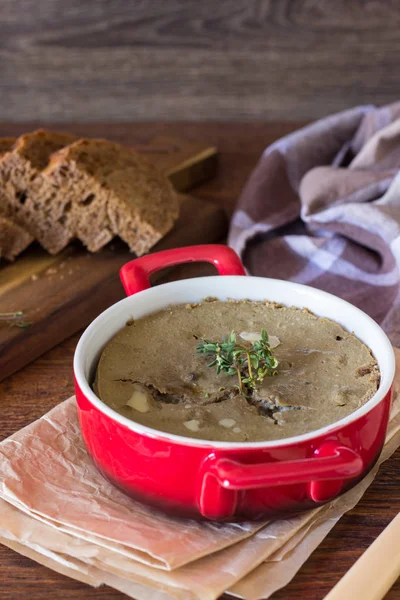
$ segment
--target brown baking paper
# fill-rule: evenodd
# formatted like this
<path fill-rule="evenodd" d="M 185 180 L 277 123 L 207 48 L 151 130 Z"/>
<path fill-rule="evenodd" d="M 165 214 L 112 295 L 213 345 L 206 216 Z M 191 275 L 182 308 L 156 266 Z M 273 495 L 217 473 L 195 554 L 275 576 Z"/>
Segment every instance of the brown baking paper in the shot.
<path fill-rule="evenodd" d="M 136 600 L 175 600 L 168 594 L 148 587 L 143 585 L 125 581 L 111 574 L 106 573 L 92 567 L 88 569 L 84 562 L 68 558 L 65 562 L 63 556 L 57 556 L 47 552 L 45 548 L 41 548 L 42 552 L 37 549 L 33 549 L 27 546 L 0 537 L 0 543 L 21 554 L 61 574 L 96 587 L 104 584 L 124 593 Z"/>
<path fill-rule="evenodd" d="M 173 518 L 133 500 L 110 484 L 98 471 L 90 459 L 81 437 L 74 398 L 70 398 L 36 421 L 0 443 L 0 497 L 28 512 L 42 517 L 83 537 L 158 568 L 171 569 L 223 548 L 249 536 L 263 526 L 259 523 L 222 524 Z"/>
<path fill-rule="evenodd" d="M 275 521 L 250 538 L 242 541 L 233 546 L 169 572 L 148 566 L 121 555 L 67 534 L 60 530 L 21 512 L 9 503 L 0 500 L 0 536 L 7 539 L 24 543 L 35 549 L 46 540 L 46 550 L 56 553 L 67 554 L 115 575 L 134 582 L 140 582 L 145 585 L 151 584 L 158 589 L 170 592 L 174 597 L 187 600 L 195 598 L 209 599 L 217 597 L 231 585 L 280 548 L 283 543 L 291 538 L 312 515 L 314 511 L 302 516 L 282 521 Z"/>
<path fill-rule="evenodd" d="M 68 452 L 72 445 L 69 437 L 75 429 L 73 405 L 70 399 L 40 420 L 0 444 L 0 494 L 7 502 L 0 501 L 0 538 L 7 545 L 61 572 L 94 585 L 107 584 L 139 600 L 151 600 L 155 598 L 187 600 L 212 600 L 226 590 L 236 596 L 252 600 L 269 597 L 273 592 L 287 584 L 342 515 L 356 504 L 375 477 L 378 466 L 355 488 L 329 504 L 291 519 L 259 524 L 251 531 L 242 524 L 237 526 L 240 530 L 232 532 L 233 525 L 218 525 L 173 519 L 133 502 L 112 487 L 105 506 L 109 508 L 110 496 L 121 497 L 136 509 L 130 513 L 131 521 L 139 515 L 139 522 L 130 530 L 135 534 L 129 539 L 125 534 L 123 543 L 113 530 L 111 535 L 106 526 L 109 517 L 102 514 L 101 525 L 95 520 L 96 532 L 77 528 L 77 508 L 66 511 L 68 515 L 76 515 L 72 526 L 63 510 L 69 490 L 66 482 L 59 491 L 57 475 L 59 471 L 65 476 L 65 467 L 71 459 L 75 460 L 73 472 L 93 475 L 88 466 L 87 453 Z M 59 461 L 64 469 L 52 469 L 51 486 L 47 477 L 31 478 L 29 483 L 22 483 L 32 469 L 31 456 L 38 460 L 43 447 L 41 422 L 46 420 L 55 428 L 58 448 L 64 459 Z M 379 463 L 387 459 L 400 444 L 400 399 L 396 394 L 386 444 Z M 160 524 L 166 527 L 170 544 L 181 525 L 181 538 L 173 549 L 169 547 L 164 554 L 165 544 L 154 544 L 153 536 L 143 544 L 143 536 L 152 528 L 151 517 L 158 536 Z M 37 481 L 48 492 L 46 502 L 40 502 L 42 496 L 39 492 L 30 497 L 23 494 L 34 491 Z M 192 553 L 190 559 L 179 557 L 179 552 L 184 551 L 185 543 Z M 45 447 L 54 461 L 54 441 Z M 74 486 L 74 503 L 81 499 L 81 495 Z M 63 426 L 66 415 L 70 421 L 68 427 Z M 79 430 L 73 444 L 79 444 Z M 96 484 L 95 488 L 103 491 L 103 484 Z M 52 504 L 61 500 L 61 504 L 54 508 Z M 222 536 L 223 543 L 212 538 Z M 207 550 L 205 539 L 212 542 Z M 19 458 L 15 462 L 16 444 Z M 102 478 L 95 470 L 95 479 Z M 48 437 L 49 431 L 46 425 L 44 430 Z"/>

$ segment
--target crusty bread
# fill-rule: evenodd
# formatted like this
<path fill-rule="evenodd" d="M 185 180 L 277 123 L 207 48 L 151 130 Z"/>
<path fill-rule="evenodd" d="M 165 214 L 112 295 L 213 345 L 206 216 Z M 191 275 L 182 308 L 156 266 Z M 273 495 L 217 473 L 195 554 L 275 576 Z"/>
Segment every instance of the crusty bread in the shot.
<path fill-rule="evenodd" d="M 11 150 L 17 138 L 0 138 L 0 161 L 3 155 Z M 0 214 L 5 214 L 10 212 L 8 208 L 8 204 L 6 200 L 6 182 L 3 182 L 3 185 L 0 185 Z"/>
<path fill-rule="evenodd" d="M 50 236 L 44 230 L 39 240 L 49 252 L 56 253 L 74 237 L 78 237 L 90 251 L 97 251 L 116 235 L 120 236 L 138 256 L 145 253 L 172 228 L 178 214 L 178 198 L 168 179 L 153 166 L 135 152 L 118 144 L 104 140 L 89 140 L 83 139 L 65 147 L 52 155 L 49 164 L 31 183 L 26 199 L 26 209 L 32 214 L 36 211 L 45 215 L 51 224 L 63 227 L 63 236 Z"/>
<path fill-rule="evenodd" d="M 26 248 L 32 241 L 32 236 L 20 226 L 11 220 L 11 219 L 0 214 L 0 259 L 5 258 L 11 261 Z"/>
<path fill-rule="evenodd" d="M 5 216 L 8 211 L 6 199 L 6 193 L 4 187 L 0 187 L 0 259 L 5 258 L 11 261 L 27 247 L 33 240 L 32 236 L 22 227 L 9 216 Z M 0 138 L 0 157 L 11 150 L 17 138 Z"/>
<path fill-rule="evenodd" d="M 0 189 L 4 192 L 0 202 L 0 213 L 11 218 L 15 224 L 23 227 L 52 254 L 59 252 L 74 238 L 79 238 L 91 252 L 97 251 L 115 236 L 120 236 L 138 256 L 145 253 L 172 228 L 178 214 L 179 205 L 177 196 L 168 179 L 146 160 L 128 148 L 109 141 L 79 139 L 71 135 L 39 130 L 22 136 L 16 140 L 0 140 Z"/>
<path fill-rule="evenodd" d="M 11 150 L 13 146 L 17 139 L 18 138 L 11 137 L 7 137 L 9 138 L 0 138 L 0 155 L 2 155 L 7 152 Z"/>
<path fill-rule="evenodd" d="M 38 130 L 19 137 L 10 149 L 0 157 L 0 185 L 5 193 L 4 204 L 4 211 L 7 215 L 11 215 L 14 221 L 25 228 L 32 235 L 40 241 L 40 235 L 37 235 L 44 226 L 48 227 L 52 224 L 47 220 L 45 212 L 33 213 L 26 211 L 25 205 L 28 189 L 32 182 L 36 178 L 43 168 L 47 166 L 51 154 L 55 152 L 67 144 L 74 142 L 77 138 L 73 135 Z M 53 234 L 63 235 L 62 228 Z"/>

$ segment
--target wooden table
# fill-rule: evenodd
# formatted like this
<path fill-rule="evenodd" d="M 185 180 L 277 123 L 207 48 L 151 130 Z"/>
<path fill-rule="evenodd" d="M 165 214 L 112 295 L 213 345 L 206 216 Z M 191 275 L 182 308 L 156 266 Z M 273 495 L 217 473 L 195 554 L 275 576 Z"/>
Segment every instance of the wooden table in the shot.
<path fill-rule="evenodd" d="M 389 522 L 400 510 L 400 450 L 381 469 L 378 477 L 355 509 L 343 517 L 288 587 L 273 596 L 274 600 L 321 600 L 324 596 Z M 296 124 L 280 123 L 215 124 L 164 124 L 83 125 L 73 124 L 59 128 L 83 135 L 105 137 L 130 144 L 141 143 L 158 134 L 180 136 L 217 145 L 221 153 L 220 170 L 217 178 L 196 190 L 197 197 L 216 201 L 230 211 L 247 177 L 265 146 L 295 128 Z M 37 418 L 73 393 L 72 358 L 79 335 L 75 335 L 0 384 L 0 440 Z M 33 600 L 123 599 L 123 595 L 108 588 L 93 589 L 57 574 L 5 548 L 0 545 L 0 600 L 15 600 L 26 597 Z M 17 134 L 35 126 L 31 124 L 20 125 L 0 124 L 0 136 Z M 400 579 L 387 596 L 387 600 L 400 600 Z"/>

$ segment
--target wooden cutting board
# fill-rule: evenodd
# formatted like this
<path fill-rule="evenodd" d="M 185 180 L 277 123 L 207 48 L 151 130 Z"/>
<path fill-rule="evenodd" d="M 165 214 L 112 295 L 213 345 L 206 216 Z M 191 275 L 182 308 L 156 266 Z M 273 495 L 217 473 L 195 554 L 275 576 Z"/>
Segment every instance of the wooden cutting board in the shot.
<path fill-rule="evenodd" d="M 28 327 L 19 327 L 16 321 L 0 323 L 0 381 L 6 377 L 90 323 L 95 317 L 112 304 L 125 296 L 119 277 L 119 268 L 134 257 L 122 241 L 116 239 L 101 251 L 92 255 L 78 243 L 72 244 L 57 256 L 51 256 L 34 243 L 13 263 L 0 267 L 0 313 L 23 312 L 22 321 L 29 323 Z M 165 138 L 156 138 L 151 144 L 136 148 L 166 172 L 179 191 L 186 191 L 216 173 L 216 149 Z M 180 217 L 172 231 L 153 248 L 152 252 L 180 246 L 221 241 L 226 233 L 227 221 L 224 211 L 216 205 L 186 195 L 182 197 Z M 160 271 L 159 278 L 165 274 Z"/>

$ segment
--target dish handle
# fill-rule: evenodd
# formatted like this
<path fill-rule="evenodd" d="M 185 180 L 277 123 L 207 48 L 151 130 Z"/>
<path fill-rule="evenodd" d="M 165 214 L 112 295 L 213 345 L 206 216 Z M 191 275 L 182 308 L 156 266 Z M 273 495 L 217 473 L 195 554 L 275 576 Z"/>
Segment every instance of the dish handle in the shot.
<path fill-rule="evenodd" d="M 219 457 L 214 453 L 209 454 L 203 463 L 199 478 L 197 502 L 200 511 L 203 516 L 210 519 L 226 519 L 232 517 L 236 509 L 239 491 L 261 488 L 301 484 L 307 483 L 307 496 L 316 503 L 324 502 L 338 495 L 346 479 L 351 479 L 360 475 L 364 469 L 362 458 L 353 450 L 335 441 L 326 441 L 314 453 L 313 457 L 288 461 L 281 461 L 266 463 L 246 464 L 224 457 Z"/>
<path fill-rule="evenodd" d="M 135 294 L 151 287 L 149 276 L 160 269 L 185 263 L 196 262 L 208 262 L 212 264 L 217 268 L 219 275 L 238 275 L 242 276 L 246 275 L 244 268 L 239 257 L 232 249 L 227 246 L 215 244 L 184 247 L 162 251 L 135 259 L 125 264 L 120 270 L 120 277 L 125 290 L 128 296 Z"/>

